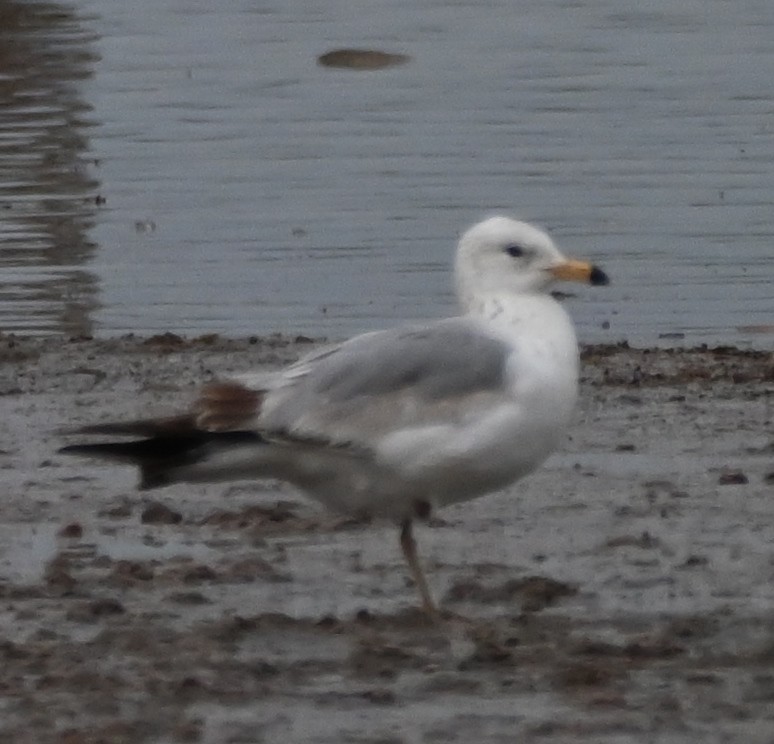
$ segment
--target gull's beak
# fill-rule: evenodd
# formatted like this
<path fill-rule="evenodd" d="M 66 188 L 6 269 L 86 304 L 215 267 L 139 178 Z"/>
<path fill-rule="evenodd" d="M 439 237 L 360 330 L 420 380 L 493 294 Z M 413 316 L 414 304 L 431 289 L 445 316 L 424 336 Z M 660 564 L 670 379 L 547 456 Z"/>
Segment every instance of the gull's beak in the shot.
<path fill-rule="evenodd" d="M 561 263 L 553 266 L 549 269 L 549 273 L 557 280 L 582 282 L 594 285 L 608 285 L 609 279 L 605 272 L 595 265 L 588 262 L 576 260 L 566 260 Z"/>

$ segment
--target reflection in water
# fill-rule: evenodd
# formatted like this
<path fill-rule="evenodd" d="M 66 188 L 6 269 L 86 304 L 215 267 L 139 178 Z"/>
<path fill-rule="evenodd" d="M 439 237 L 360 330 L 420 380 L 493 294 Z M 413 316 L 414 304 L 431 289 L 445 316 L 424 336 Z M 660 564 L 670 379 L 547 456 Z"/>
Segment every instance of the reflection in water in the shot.
<path fill-rule="evenodd" d="M 91 330 L 90 314 L 96 305 L 96 278 L 79 267 L 87 262 L 95 247 L 86 237 L 97 207 L 96 181 L 89 173 L 97 163 L 88 160 L 86 131 L 90 107 L 79 98 L 79 82 L 91 75 L 96 55 L 91 49 L 95 37 L 84 28 L 83 19 L 65 4 L 7 0 L 0 5 L 0 263 L 0 330 L 9 327 L 31 333 L 59 331 L 71 334 L 88 334 Z"/>

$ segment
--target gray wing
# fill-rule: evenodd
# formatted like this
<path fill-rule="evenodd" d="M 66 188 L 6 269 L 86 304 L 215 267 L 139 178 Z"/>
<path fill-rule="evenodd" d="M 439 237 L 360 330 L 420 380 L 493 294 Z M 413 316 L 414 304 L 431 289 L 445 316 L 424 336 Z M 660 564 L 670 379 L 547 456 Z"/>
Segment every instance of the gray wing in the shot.
<path fill-rule="evenodd" d="M 503 388 L 507 361 L 512 349 L 508 345 L 486 333 L 476 321 L 464 318 L 454 318 L 425 325 L 364 334 L 331 349 L 318 352 L 286 369 L 264 400 L 259 421 L 260 429 L 316 438 L 336 443 L 352 443 L 367 446 L 382 436 L 403 427 L 439 423 L 451 424 L 469 414 L 472 408 L 497 404 L 506 394 Z"/>

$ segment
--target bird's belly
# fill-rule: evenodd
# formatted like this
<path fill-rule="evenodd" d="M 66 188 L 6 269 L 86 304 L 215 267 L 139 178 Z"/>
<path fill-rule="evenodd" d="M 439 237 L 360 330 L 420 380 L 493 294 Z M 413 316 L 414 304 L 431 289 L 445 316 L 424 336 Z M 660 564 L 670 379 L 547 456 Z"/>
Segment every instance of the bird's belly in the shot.
<path fill-rule="evenodd" d="M 393 500 L 404 509 L 415 500 L 423 500 L 437 507 L 471 499 L 505 487 L 537 468 L 557 446 L 565 430 L 571 410 L 532 411 L 516 404 L 508 404 L 491 411 L 474 424 L 456 429 L 452 426 L 439 426 L 403 432 L 394 438 L 389 447 L 382 451 L 380 460 L 388 474 L 385 480 L 370 483 L 376 504 Z"/>
<path fill-rule="evenodd" d="M 564 423 L 554 419 L 537 422 L 533 420 L 526 426 L 522 410 L 505 413 L 499 424 L 479 433 L 478 438 L 464 446 L 457 457 L 458 467 L 448 469 L 452 477 L 439 480 L 440 489 L 434 489 L 433 501 L 440 506 L 470 499 L 507 486 L 533 471 L 556 449 L 564 430 Z"/>

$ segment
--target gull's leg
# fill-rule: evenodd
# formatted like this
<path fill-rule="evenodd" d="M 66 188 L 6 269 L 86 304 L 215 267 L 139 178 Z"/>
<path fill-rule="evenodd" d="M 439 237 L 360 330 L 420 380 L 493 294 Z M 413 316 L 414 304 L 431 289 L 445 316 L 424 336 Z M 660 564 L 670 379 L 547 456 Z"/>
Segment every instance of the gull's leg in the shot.
<path fill-rule="evenodd" d="M 406 519 L 401 526 L 400 542 L 402 550 L 408 564 L 411 575 L 420 593 L 422 600 L 422 608 L 425 613 L 432 617 L 437 617 L 439 613 L 431 595 L 417 556 L 416 545 L 412 531 L 412 519 Z"/>

